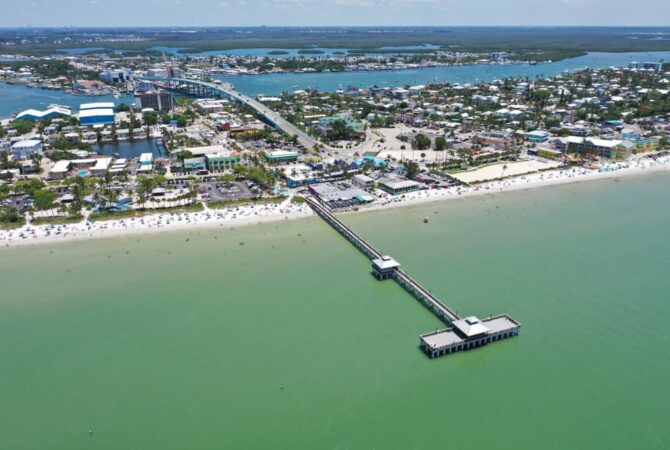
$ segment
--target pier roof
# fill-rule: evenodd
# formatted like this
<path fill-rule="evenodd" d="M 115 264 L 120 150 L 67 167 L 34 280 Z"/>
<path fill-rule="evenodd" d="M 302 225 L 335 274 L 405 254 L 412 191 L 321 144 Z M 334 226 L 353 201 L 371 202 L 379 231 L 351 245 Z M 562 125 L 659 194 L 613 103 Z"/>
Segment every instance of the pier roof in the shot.
<path fill-rule="evenodd" d="M 481 321 L 475 316 L 469 316 L 465 318 L 454 322 L 451 324 L 467 337 L 471 337 L 489 332 L 489 328 L 481 323 Z"/>
<path fill-rule="evenodd" d="M 385 255 L 372 261 L 375 266 L 382 270 L 387 270 L 396 268 L 400 266 L 400 265 L 396 260 L 389 256 Z"/>

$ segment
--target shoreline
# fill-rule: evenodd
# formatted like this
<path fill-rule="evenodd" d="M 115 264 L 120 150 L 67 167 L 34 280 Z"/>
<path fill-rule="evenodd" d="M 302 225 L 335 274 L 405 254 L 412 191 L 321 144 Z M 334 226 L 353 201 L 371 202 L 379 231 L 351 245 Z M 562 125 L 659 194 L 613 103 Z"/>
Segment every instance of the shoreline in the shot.
<path fill-rule="evenodd" d="M 313 211 L 305 204 L 292 204 L 290 198 L 280 204 L 248 205 L 218 209 L 207 208 L 200 212 L 178 213 L 158 213 L 137 218 L 129 218 L 95 222 L 84 221 L 65 225 L 28 225 L 12 230 L 0 231 L 0 248 L 9 248 L 76 241 L 81 241 L 131 235 L 149 235 L 198 229 L 249 226 L 315 217 Z M 611 163 L 605 171 L 573 168 L 534 173 L 481 184 L 474 187 L 418 191 L 395 197 L 388 195 L 358 209 L 339 212 L 344 214 L 361 213 L 412 206 L 421 206 L 432 203 L 528 190 L 533 189 L 636 176 L 648 173 L 670 173 L 670 155 L 655 160 L 643 159 L 621 163 Z"/>

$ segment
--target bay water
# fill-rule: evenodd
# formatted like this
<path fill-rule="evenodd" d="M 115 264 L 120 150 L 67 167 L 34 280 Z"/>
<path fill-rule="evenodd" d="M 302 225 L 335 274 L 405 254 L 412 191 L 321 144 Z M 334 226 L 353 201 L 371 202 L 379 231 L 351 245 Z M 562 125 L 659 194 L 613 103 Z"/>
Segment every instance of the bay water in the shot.
<path fill-rule="evenodd" d="M 370 275 L 370 262 L 319 218 L 237 228 L 198 229 L 150 235 L 120 237 L 0 250 L 0 397 L 1 449 L 209 449 L 213 448 L 342 449 L 510 448 L 521 449 L 666 449 L 670 445 L 669 380 L 670 254 L 670 175 L 650 175 L 502 194 L 380 211 L 341 215 L 343 220 L 380 249 L 398 259 L 407 271 L 461 315 L 508 313 L 522 323 L 520 336 L 471 351 L 430 360 L 418 348 L 419 335 L 444 326 L 393 281 L 379 282 Z"/>

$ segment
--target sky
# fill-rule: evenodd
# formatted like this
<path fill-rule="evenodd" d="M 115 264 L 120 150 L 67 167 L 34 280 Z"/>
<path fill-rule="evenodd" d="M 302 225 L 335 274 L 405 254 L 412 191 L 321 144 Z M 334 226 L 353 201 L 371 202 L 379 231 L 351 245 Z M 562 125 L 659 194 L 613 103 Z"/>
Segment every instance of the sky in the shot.
<path fill-rule="evenodd" d="M 0 7 L 0 27 L 35 26 L 251 26 L 266 25 L 270 26 L 387 25 L 501 25 L 516 26 L 573 25 L 637 25 L 670 26 L 670 0 L 400 0 L 2 0 Z"/>

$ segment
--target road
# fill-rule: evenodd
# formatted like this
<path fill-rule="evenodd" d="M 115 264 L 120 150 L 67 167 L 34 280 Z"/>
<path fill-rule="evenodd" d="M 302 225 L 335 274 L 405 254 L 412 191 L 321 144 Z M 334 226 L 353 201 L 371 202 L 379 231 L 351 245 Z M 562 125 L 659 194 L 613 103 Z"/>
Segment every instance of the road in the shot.
<path fill-rule="evenodd" d="M 227 86 L 196 80 L 181 78 L 143 77 L 148 81 L 170 81 L 187 84 L 198 85 L 220 92 L 225 96 L 233 99 L 241 103 L 248 105 L 277 128 L 285 132 L 291 136 L 297 136 L 299 143 L 309 150 L 312 150 L 317 145 L 326 149 L 330 148 L 305 132 L 285 119 L 277 112 L 269 108 L 260 102 L 235 90 L 231 84 Z"/>

